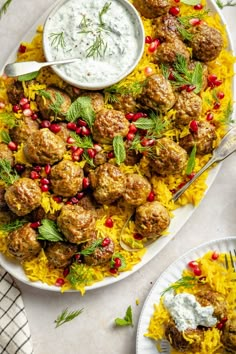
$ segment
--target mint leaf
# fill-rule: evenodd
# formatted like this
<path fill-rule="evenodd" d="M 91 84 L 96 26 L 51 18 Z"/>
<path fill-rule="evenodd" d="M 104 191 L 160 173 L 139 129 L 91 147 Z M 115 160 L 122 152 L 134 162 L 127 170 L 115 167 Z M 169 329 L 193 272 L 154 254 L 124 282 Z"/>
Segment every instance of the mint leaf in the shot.
<path fill-rule="evenodd" d="M 116 163 L 119 165 L 125 160 L 126 156 L 126 152 L 123 139 L 121 136 L 115 136 L 113 139 L 113 148 L 116 160 Z"/>
<path fill-rule="evenodd" d="M 75 122 L 77 118 L 81 118 L 87 123 L 90 128 L 93 124 L 95 119 L 95 113 L 92 106 L 91 99 L 90 97 L 86 96 L 81 96 L 83 97 L 78 97 L 71 105 L 66 115 L 66 119 L 71 122 Z"/>
<path fill-rule="evenodd" d="M 63 235 L 59 232 L 57 225 L 54 221 L 47 219 L 43 219 L 42 222 L 42 224 L 38 229 L 39 234 L 38 239 L 41 240 L 45 240 L 53 242 L 64 241 Z"/>
<path fill-rule="evenodd" d="M 131 306 L 129 306 L 126 311 L 126 313 L 123 319 L 121 318 L 116 318 L 115 320 L 115 324 L 118 326 L 130 326 L 130 324 L 133 328 L 132 310 Z"/>
<path fill-rule="evenodd" d="M 191 174 L 195 166 L 196 156 L 196 146 L 195 144 L 190 154 L 187 164 L 186 170 L 186 174 L 189 175 Z"/>
<path fill-rule="evenodd" d="M 38 76 L 39 72 L 40 71 L 36 71 L 36 72 L 29 73 L 24 75 L 18 76 L 18 81 L 29 81 L 36 78 Z"/>

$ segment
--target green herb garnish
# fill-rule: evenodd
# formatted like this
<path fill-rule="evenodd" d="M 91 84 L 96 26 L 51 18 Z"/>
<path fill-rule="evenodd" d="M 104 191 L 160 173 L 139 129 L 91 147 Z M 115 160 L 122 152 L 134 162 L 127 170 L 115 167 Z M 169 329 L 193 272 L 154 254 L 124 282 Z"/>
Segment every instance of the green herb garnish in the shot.
<path fill-rule="evenodd" d="M 57 49 L 57 51 L 59 47 L 65 48 L 66 44 L 65 43 L 64 34 L 63 30 L 62 32 L 56 33 L 51 33 L 49 36 L 50 41 L 51 39 L 51 45 L 52 47 Z"/>
<path fill-rule="evenodd" d="M 39 72 L 40 71 L 34 71 L 36 72 L 29 73 L 24 75 L 18 76 L 18 81 L 29 81 L 34 79 L 38 76 Z"/>
<path fill-rule="evenodd" d="M 78 146 L 79 147 L 84 149 L 93 148 L 94 145 L 92 140 L 91 136 L 87 136 L 81 137 L 77 134 L 75 132 L 71 132 L 70 134 L 73 139 L 75 140 L 74 145 Z"/>
<path fill-rule="evenodd" d="M 194 169 L 196 160 L 196 152 L 197 150 L 196 145 L 194 145 L 190 154 L 187 164 L 186 171 L 186 175 L 190 175 Z"/>
<path fill-rule="evenodd" d="M 9 127 L 10 129 L 16 126 L 16 121 L 14 113 L 10 112 L 4 112 L 0 113 L 0 120 L 2 124 Z"/>
<path fill-rule="evenodd" d="M 98 35 L 95 39 L 93 43 L 86 49 L 87 53 L 86 57 L 92 57 L 94 58 L 99 57 L 103 57 L 105 54 L 107 48 L 107 44 L 104 40 L 101 34 L 98 34 Z"/>
<path fill-rule="evenodd" d="M 95 250 L 100 247 L 103 241 L 102 239 L 97 239 L 99 240 L 95 240 L 91 245 L 91 246 L 88 247 L 79 252 L 79 254 L 86 256 L 87 256 L 94 253 Z"/>
<path fill-rule="evenodd" d="M 158 116 L 157 114 L 152 111 L 153 112 L 150 112 L 147 118 L 141 118 L 137 120 L 134 124 L 138 129 L 147 130 L 148 130 L 148 135 L 151 139 L 151 136 L 155 138 L 157 138 L 161 136 L 163 132 L 166 128 L 168 123 L 167 122 L 163 120 L 162 116 Z"/>
<path fill-rule="evenodd" d="M 145 84 L 145 82 L 135 82 L 128 86 L 124 86 L 117 84 L 115 84 L 109 87 L 104 89 L 105 97 L 105 103 L 113 103 L 118 102 L 118 98 L 117 96 L 129 95 L 129 94 L 135 97 L 141 94 L 143 87 Z"/>
<path fill-rule="evenodd" d="M 175 291 L 176 290 L 182 287 L 188 289 L 186 288 L 191 288 L 195 286 L 199 281 L 199 279 L 195 277 L 187 276 L 185 276 L 181 278 L 164 290 L 161 295 L 163 296 L 166 292 L 173 290 Z"/>
<path fill-rule="evenodd" d="M 121 253 L 117 252 L 113 254 L 110 262 L 111 268 L 113 268 L 115 264 L 115 259 L 118 258 L 121 260 L 121 267 L 120 265 L 119 270 L 122 270 L 126 268 L 126 263 L 125 259 Z"/>
<path fill-rule="evenodd" d="M 177 17 L 177 19 L 181 25 L 185 27 L 186 29 L 191 28 L 191 20 L 196 18 L 197 17 L 199 20 L 204 19 L 209 12 L 209 10 L 205 10 L 203 11 L 199 12 L 198 11 L 197 16 L 194 14 L 195 15 L 183 16 Z"/>
<path fill-rule="evenodd" d="M 55 113 L 55 117 L 57 117 L 57 116 L 61 111 L 61 107 L 64 102 L 64 99 L 62 95 L 58 92 L 56 92 L 55 97 L 55 101 L 52 102 L 49 106 L 50 109 Z"/>
<path fill-rule="evenodd" d="M 126 158 L 126 152 L 123 139 L 122 136 L 115 136 L 113 139 L 113 148 L 116 161 L 116 162 L 119 166 L 122 162 L 124 162 Z"/>
<path fill-rule="evenodd" d="M 14 183 L 19 177 L 15 170 L 12 169 L 10 161 L 6 159 L 0 159 L 0 179 L 8 185 L 10 185 Z"/>
<path fill-rule="evenodd" d="M 8 8 L 12 1 L 13 0 L 9 0 L 5 1 L 5 3 L 1 6 L 0 11 L 0 20 L 3 15 L 4 14 L 7 12 Z"/>
<path fill-rule="evenodd" d="M 70 321 L 77 317 L 79 315 L 83 312 L 83 309 L 78 310 L 69 312 L 67 307 L 66 309 L 62 311 L 62 312 L 57 318 L 54 322 L 56 323 L 55 329 L 56 328 L 57 328 L 65 323 Z"/>
<path fill-rule="evenodd" d="M 133 327 L 132 310 L 131 306 L 129 306 L 126 311 L 126 313 L 124 317 L 125 318 L 116 318 L 115 320 L 115 324 L 118 326 L 131 326 Z"/>
<path fill-rule="evenodd" d="M 104 27 L 105 25 L 104 21 L 103 20 L 103 16 L 107 13 L 110 8 L 111 4 L 111 1 L 110 3 L 106 2 L 103 7 L 101 11 L 99 13 L 99 22 L 101 27 Z"/>
<path fill-rule="evenodd" d="M 92 167 L 95 167 L 94 161 L 93 158 L 92 158 L 89 156 L 87 151 L 85 151 L 82 156 L 83 158 L 87 163 L 88 164 Z"/>
<path fill-rule="evenodd" d="M 191 41 L 193 37 L 193 33 L 192 35 L 187 29 L 183 27 L 177 26 L 177 29 L 181 36 L 183 40 Z"/>
<path fill-rule="evenodd" d="M 83 119 L 88 125 L 91 128 L 94 122 L 95 118 L 95 113 L 92 106 L 92 102 L 90 97 L 86 96 L 81 96 L 83 97 L 78 97 L 71 105 L 66 115 L 66 120 L 70 122 L 75 122 L 79 117 Z"/>
<path fill-rule="evenodd" d="M 226 6 L 231 7 L 236 6 L 236 2 L 233 2 L 233 0 L 230 0 L 225 3 L 224 3 L 220 0 L 216 0 L 216 3 L 219 8 L 222 9 L 225 7 L 228 7 Z"/>
<path fill-rule="evenodd" d="M 85 264 L 81 263 L 73 263 L 70 267 L 70 271 L 68 275 L 67 274 L 67 278 L 71 285 L 75 288 L 79 285 L 82 284 L 86 285 L 90 283 L 93 279 L 93 275 L 91 270 L 90 267 Z"/>
<path fill-rule="evenodd" d="M 0 225 L 0 230 L 6 232 L 10 232 L 15 230 L 21 227 L 26 223 L 28 222 L 25 220 L 16 220 L 14 221 L 13 221 L 7 224 L 4 224 Z"/>
<path fill-rule="evenodd" d="M 199 0 L 180 0 L 180 2 L 186 4 L 187 5 L 194 6 L 198 4 L 199 4 Z"/>
<path fill-rule="evenodd" d="M 39 90 L 38 93 L 39 95 L 49 100 L 53 99 L 52 98 L 51 95 L 48 91 L 44 90 Z"/>
<path fill-rule="evenodd" d="M 47 219 L 43 219 L 41 222 L 42 225 L 38 228 L 39 236 L 38 234 L 38 239 L 41 240 L 45 240 L 53 242 L 64 241 L 63 235 L 59 232 L 57 225 L 54 221 Z"/>
<path fill-rule="evenodd" d="M 4 130 L 1 130 L 0 133 L 0 137 L 2 142 L 6 144 L 8 144 L 12 141 L 11 140 L 10 136 L 8 132 Z"/>

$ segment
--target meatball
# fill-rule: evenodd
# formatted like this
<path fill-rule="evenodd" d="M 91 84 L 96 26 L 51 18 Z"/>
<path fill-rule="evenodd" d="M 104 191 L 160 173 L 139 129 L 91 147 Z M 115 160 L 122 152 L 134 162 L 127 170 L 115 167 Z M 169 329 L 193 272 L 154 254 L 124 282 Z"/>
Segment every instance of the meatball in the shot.
<path fill-rule="evenodd" d="M 123 112 L 126 114 L 132 112 L 132 113 L 137 111 L 137 103 L 134 97 L 130 94 L 127 94 L 123 95 L 116 95 L 116 101 L 112 104 L 115 110 L 118 110 Z"/>
<path fill-rule="evenodd" d="M 0 225 L 8 224 L 9 223 L 15 220 L 16 220 L 17 216 L 8 209 L 9 210 L 1 210 L 0 213 Z"/>
<path fill-rule="evenodd" d="M 154 110 L 158 109 L 164 112 L 172 108 L 176 99 L 172 87 L 170 83 L 163 75 L 159 74 L 155 74 L 148 78 L 143 90 L 142 95 L 140 99 L 142 104 L 146 108 L 150 108 Z"/>
<path fill-rule="evenodd" d="M 181 39 L 180 32 L 179 34 L 178 28 L 180 27 L 180 23 L 179 23 L 177 18 L 168 13 L 167 14 L 160 16 L 153 20 L 153 24 L 155 29 L 155 38 L 157 38 L 161 40 L 162 41 L 170 40 L 174 40 L 177 38 Z"/>
<path fill-rule="evenodd" d="M 151 168 L 157 173 L 164 176 L 169 175 L 176 174 L 182 172 L 185 168 L 187 164 L 188 158 L 187 152 L 180 146 L 175 142 L 168 138 L 164 138 L 158 139 L 154 148 L 153 154 L 151 158 L 149 158 Z"/>
<path fill-rule="evenodd" d="M 59 214 L 59 211 L 54 212 L 53 214 L 48 212 L 49 213 L 45 212 L 45 211 L 42 206 L 39 206 L 39 207 L 35 209 L 28 215 L 27 214 L 27 219 L 33 222 L 38 222 L 38 221 L 43 219 L 47 219 L 51 220 L 56 221 L 57 218 Z"/>
<path fill-rule="evenodd" d="M 90 238 L 91 232 L 93 231 L 95 223 L 95 214 L 93 210 L 86 210 L 78 205 L 66 205 L 62 207 L 62 208 L 59 216 L 57 222 L 59 228 L 69 242 L 79 244 L 86 241 Z"/>
<path fill-rule="evenodd" d="M 97 204 L 92 195 L 88 194 L 84 196 L 80 199 L 79 200 L 77 204 L 78 205 L 87 210 L 95 210 L 95 209 L 97 206 Z"/>
<path fill-rule="evenodd" d="M 158 63 L 158 64 L 162 63 L 167 64 L 174 64 L 176 61 L 178 56 L 181 56 L 188 62 L 190 58 L 190 54 L 188 50 L 186 45 L 180 40 L 176 37 L 173 41 L 169 41 L 161 43 L 158 47 L 154 55 L 154 61 Z"/>
<path fill-rule="evenodd" d="M 192 91 L 193 92 L 188 92 L 184 90 L 178 95 L 177 100 L 173 108 L 176 110 L 175 119 L 175 124 L 176 126 L 183 125 L 187 125 L 189 124 L 191 120 L 195 119 L 196 120 L 201 115 L 202 107 L 202 101 L 200 97 Z"/>
<path fill-rule="evenodd" d="M 59 137 L 65 142 L 67 142 L 68 137 L 70 137 L 70 131 L 67 127 L 67 123 L 61 122 L 60 123 L 56 123 L 60 126 L 60 131 L 57 133 L 55 134 Z"/>
<path fill-rule="evenodd" d="M 187 353 L 191 351 L 192 352 L 196 352 L 201 350 L 201 342 L 203 341 L 204 337 L 204 333 L 202 330 L 198 329 L 188 329 L 184 331 L 185 336 L 191 335 L 191 341 L 187 341 L 184 337 L 183 332 L 179 331 L 175 325 L 175 324 L 171 319 L 166 326 L 165 331 L 165 335 L 166 339 L 170 342 L 174 349 L 178 350 L 179 351 Z"/>
<path fill-rule="evenodd" d="M 91 92 L 87 91 L 80 96 L 80 97 L 83 96 L 89 97 L 91 100 L 91 104 L 93 109 L 95 113 L 99 113 L 98 112 L 103 109 L 104 105 L 104 98 L 102 94 L 98 92 Z"/>
<path fill-rule="evenodd" d="M 107 242 L 108 240 L 110 241 L 106 243 L 108 244 L 103 246 L 102 245 L 98 246 L 94 251 L 94 252 L 88 255 L 84 256 L 84 262 L 89 265 L 95 266 L 97 265 L 106 263 L 111 260 L 112 256 L 114 252 L 115 245 L 112 239 L 108 238 L 107 237 Z M 81 249 L 82 251 L 92 246 L 97 239 L 96 233 L 94 231 L 94 234 L 90 240 L 82 245 Z"/>
<path fill-rule="evenodd" d="M 31 134 L 26 143 L 24 147 L 24 152 L 26 157 L 29 162 L 37 164 L 53 164 L 61 160 L 66 150 L 66 146 L 62 139 L 58 136 L 52 133 L 49 129 L 45 128 Z"/>
<path fill-rule="evenodd" d="M 103 152 L 100 152 L 96 153 L 96 154 L 93 161 L 94 161 L 94 165 L 97 166 L 101 165 L 107 162 L 107 154 Z"/>
<path fill-rule="evenodd" d="M 30 135 L 34 132 L 39 130 L 39 125 L 37 121 L 33 121 L 30 117 L 22 117 L 22 118 L 18 120 L 18 123 L 14 128 L 10 129 L 9 133 L 11 137 L 12 141 L 13 141 L 18 144 L 25 143 Z"/>
<path fill-rule="evenodd" d="M 73 162 L 69 160 L 63 160 L 52 167 L 51 172 L 51 178 L 50 178 L 52 189 L 55 194 L 60 195 L 64 197 L 70 197 L 74 196 L 78 192 L 80 192 L 83 188 L 83 179 L 84 175 L 83 170 L 80 166 Z"/>
<path fill-rule="evenodd" d="M 12 167 L 14 164 L 14 159 L 12 151 L 11 151 L 5 143 L 0 143 L 0 159 L 5 159 L 9 161 Z"/>
<path fill-rule="evenodd" d="M 129 123 L 125 116 L 123 112 L 115 110 L 103 109 L 97 113 L 96 116 L 93 127 L 93 136 L 94 140 L 100 143 L 111 143 L 113 138 L 118 135 L 124 137 L 128 134 L 129 128 Z"/>
<path fill-rule="evenodd" d="M 92 188 L 94 189 L 93 194 L 97 202 L 103 204 L 111 204 L 120 197 L 121 197 L 125 190 L 125 176 L 118 167 L 108 163 L 106 163 L 96 168 L 96 170 L 90 172 L 89 176 Z"/>
<path fill-rule="evenodd" d="M 126 140 L 125 143 L 126 154 L 126 158 L 124 162 L 127 165 L 133 166 L 138 163 L 139 163 L 142 157 L 142 154 L 136 150 L 134 149 L 130 149 L 132 142 L 128 140 Z"/>
<path fill-rule="evenodd" d="M 49 264 L 50 267 L 59 268 L 65 268 L 69 266 L 72 262 L 72 258 L 78 251 L 78 246 L 73 244 L 61 242 L 49 242 L 45 250 L 45 254 L 48 260 Z"/>
<path fill-rule="evenodd" d="M 19 216 L 23 216 L 28 214 L 39 206 L 41 202 L 41 190 L 37 183 L 33 180 L 29 178 L 20 178 L 13 183 L 6 191 L 5 195 L 5 199 L 8 206 L 12 211 L 14 213 Z"/>
<path fill-rule="evenodd" d="M 39 241 L 37 239 L 37 233 L 34 229 L 30 227 L 30 223 L 27 223 L 21 227 L 9 233 L 7 240 L 7 247 L 10 254 L 19 260 L 22 261 L 30 260 L 31 259 L 38 255 L 41 250 L 41 245 Z"/>
<path fill-rule="evenodd" d="M 204 288 L 195 294 L 196 299 L 201 305 L 202 306 L 213 306 L 214 310 L 213 315 L 219 320 L 227 316 L 227 308 L 225 299 L 224 295 L 223 295 L 216 291 L 211 290 L 209 287 L 202 287 Z"/>
<path fill-rule="evenodd" d="M 13 105 L 19 104 L 19 102 L 21 99 L 21 98 L 25 97 L 24 92 L 24 90 L 21 82 L 17 80 L 13 79 L 14 80 L 9 80 L 9 81 L 6 88 L 9 102 Z"/>
<path fill-rule="evenodd" d="M 227 352 L 234 353 L 236 352 L 236 316 L 235 316 L 231 318 L 230 318 L 225 324 L 223 328 L 223 333 L 221 339 L 227 351 Z"/>
<path fill-rule="evenodd" d="M 151 191 L 151 186 L 148 180 L 144 177 L 138 174 L 130 174 L 126 175 L 126 182 L 125 187 L 126 185 L 125 191 L 123 195 L 124 198 L 127 203 L 136 206 L 138 206 L 146 202 L 147 198 Z"/>
<path fill-rule="evenodd" d="M 215 127 L 209 123 L 207 122 L 198 122 L 198 129 L 196 132 L 192 132 L 184 137 L 180 139 L 179 143 L 186 151 L 190 152 L 192 149 L 195 144 L 196 146 L 198 155 L 199 154 L 200 154 L 204 155 L 212 152 L 213 148 L 213 143 L 216 138 Z"/>
<path fill-rule="evenodd" d="M 156 201 L 152 202 L 147 202 L 136 209 L 135 220 L 135 225 L 139 233 L 144 237 L 155 239 L 168 227 L 170 222 L 170 218 L 169 214 L 167 210 L 161 203 Z"/>
<path fill-rule="evenodd" d="M 216 59 L 219 55 L 223 47 L 223 40 L 222 35 L 219 30 L 216 29 L 209 26 L 205 23 L 201 23 L 201 24 L 197 26 L 193 26 L 191 31 L 193 35 L 192 39 L 188 44 L 192 49 L 192 53 L 193 57 L 201 61 L 206 62 Z"/>
<path fill-rule="evenodd" d="M 64 92 L 58 89 L 51 87 L 48 88 L 43 91 L 46 91 L 46 95 L 38 95 L 36 99 L 36 101 L 38 105 L 39 110 L 43 118 L 49 120 L 53 121 L 54 120 L 64 120 L 66 114 L 68 110 L 71 105 L 71 100 L 69 96 Z M 53 111 L 53 105 L 55 105 L 60 107 L 56 107 Z"/>
<path fill-rule="evenodd" d="M 169 0 L 134 0 L 133 4 L 140 13 L 143 16 L 147 18 L 154 18 L 162 15 L 167 13 L 171 5 Z"/>

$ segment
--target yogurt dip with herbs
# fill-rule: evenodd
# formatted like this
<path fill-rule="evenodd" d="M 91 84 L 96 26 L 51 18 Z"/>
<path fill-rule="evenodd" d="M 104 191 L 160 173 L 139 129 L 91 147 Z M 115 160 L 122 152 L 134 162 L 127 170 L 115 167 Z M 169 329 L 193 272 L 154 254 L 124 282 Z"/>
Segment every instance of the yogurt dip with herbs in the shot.
<path fill-rule="evenodd" d="M 44 32 L 44 43 L 46 52 L 47 60 L 57 60 L 71 58 L 79 58 L 76 62 L 69 64 L 57 66 L 57 68 L 61 73 L 74 81 L 77 81 L 83 84 L 90 83 L 90 84 L 109 83 L 122 76 L 126 72 L 130 73 L 143 45 L 143 41 L 141 20 L 137 21 L 137 17 L 131 12 L 125 1 L 113 0 L 70 0 L 65 2 L 50 15 L 46 22 Z"/>

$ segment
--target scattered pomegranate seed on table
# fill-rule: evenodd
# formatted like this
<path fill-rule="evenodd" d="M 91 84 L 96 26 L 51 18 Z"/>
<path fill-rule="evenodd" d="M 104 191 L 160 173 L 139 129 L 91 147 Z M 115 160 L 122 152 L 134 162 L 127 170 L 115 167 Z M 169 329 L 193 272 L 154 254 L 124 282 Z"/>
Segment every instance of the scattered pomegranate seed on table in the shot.
<path fill-rule="evenodd" d="M 108 159 L 110 159 L 114 158 L 114 152 L 112 151 L 107 154 Z"/>
<path fill-rule="evenodd" d="M 78 192 L 76 196 L 78 200 L 81 200 L 84 196 L 84 192 L 79 192 L 79 194 Z"/>
<path fill-rule="evenodd" d="M 14 166 L 15 170 L 19 173 L 21 173 L 25 170 L 25 166 L 21 164 L 17 164 Z"/>
<path fill-rule="evenodd" d="M 41 172 L 42 168 L 41 166 L 37 165 L 33 167 L 33 170 L 37 172 Z"/>
<path fill-rule="evenodd" d="M 73 203 L 71 204 L 78 204 L 79 200 L 77 199 L 79 198 L 73 197 L 71 199 L 70 197 L 70 201 Z"/>
<path fill-rule="evenodd" d="M 47 185 L 51 182 L 46 178 L 42 178 L 40 181 L 40 183 L 44 185 Z"/>
<path fill-rule="evenodd" d="M 37 120 L 38 118 L 38 114 L 34 112 L 31 116 L 32 121 L 33 120 Z"/>
<path fill-rule="evenodd" d="M 89 157 L 93 159 L 94 158 L 96 154 L 96 150 L 92 149 L 93 148 L 89 148 L 88 147 L 87 152 L 89 156 Z"/>
<path fill-rule="evenodd" d="M 109 270 L 111 274 L 117 274 L 118 270 L 115 268 L 110 268 L 110 270 Z"/>
<path fill-rule="evenodd" d="M 87 124 L 84 120 L 80 119 L 78 119 L 77 124 L 82 127 L 83 126 L 85 126 L 86 128 Z"/>
<path fill-rule="evenodd" d="M 193 270 L 194 275 L 199 276 L 201 276 L 202 272 L 200 268 L 199 267 L 195 267 Z"/>
<path fill-rule="evenodd" d="M 128 139 L 126 140 L 132 141 L 134 138 L 136 136 L 132 133 L 128 133 L 126 137 Z"/>
<path fill-rule="evenodd" d="M 67 139 L 67 143 L 70 144 L 71 144 L 75 143 L 75 139 L 71 137 L 68 137 Z"/>
<path fill-rule="evenodd" d="M 136 133 L 138 129 L 136 127 L 134 124 L 130 124 L 129 129 L 129 133 Z"/>
<path fill-rule="evenodd" d="M 81 129 L 81 135 L 85 136 L 89 136 L 91 133 L 90 129 L 88 127 L 84 126 L 82 126 Z"/>
<path fill-rule="evenodd" d="M 200 25 L 202 21 L 198 18 L 193 18 L 189 20 L 190 25 L 195 26 L 196 26 Z"/>
<path fill-rule="evenodd" d="M 61 203 L 63 200 L 63 198 L 59 196 L 53 196 L 53 200 L 57 202 L 57 203 Z"/>
<path fill-rule="evenodd" d="M 69 273 L 69 268 L 65 268 L 63 271 L 63 276 L 66 277 Z"/>
<path fill-rule="evenodd" d="M 217 109 L 216 110 L 220 108 L 221 105 L 220 102 L 215 102 L 213 106 L 213 109 Z"/>

